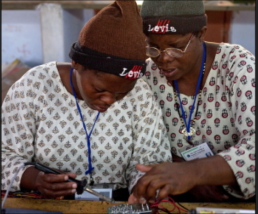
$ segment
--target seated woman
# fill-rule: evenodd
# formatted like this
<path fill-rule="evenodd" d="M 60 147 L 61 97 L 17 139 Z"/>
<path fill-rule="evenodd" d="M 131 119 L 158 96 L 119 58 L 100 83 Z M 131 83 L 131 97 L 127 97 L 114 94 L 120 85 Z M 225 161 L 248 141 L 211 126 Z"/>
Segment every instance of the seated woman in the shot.
<path fill-rule="evenodd" d="M 156 191 L 160 189 L 158 197 L 163 198 L 169 195 L 181 201 L 234 201 L 253 200 L 255 193 L 255 80 L 255 57 L 247 50 L 240 45 L 208 42 L 204 41 L 205 34 L 207 30 L 207 22 L 202 1 L 146 1 L 142 5 L 141 14 L 143 18 L 143 30 L 147 37 L 147 43 L 146 54 L 150 57 L 147 61 L 148 65 L 144 78 L 151 87 L 162 109 L 164 121 L 166 126 L 173 154 L 173 163 L 166 163 L 155 166 L 149 166 L 137 165 L 137 169 L 148 173 L 138 181 L 134 189 L 134 196 L 138 199 L 142 197 L 151 201 L 155 200 Z"/>
<path fill-rule="evenodd" d="M 146 72 L 144 35 L 142 31 L 142 21 L 135 1 L 117 1 L 102 10 L 85 25 L 81 31 L 77 42 L 72 45 L 69 55 L 73 63 L 50 62 L 31 69 L 11 87 L 2 105 L 2 190 L 6 190 L 19 165 L 26 162 L 35 161 L 47 166 L 65 172 L 59 175 L 45 174 L 30 166 L 24 167 L 19 173 L 12 186 L 10 191 L 29 190 L 35 190 L 49 198 L 62 197 L 76 193 L 76 183 L 66 182 L 68 175 L 79 180 L 87 178 L 88 183 L 103 184 L 112 184 L 112 189 L 129 187 L 129 193 L 142 174 L 134 168 L 137 163 L 147 164 L 150 162 L 171 161 L 170 147 L 160 108 L 156 102 L 152 92 L 147 84 L 139 78 Z"/>

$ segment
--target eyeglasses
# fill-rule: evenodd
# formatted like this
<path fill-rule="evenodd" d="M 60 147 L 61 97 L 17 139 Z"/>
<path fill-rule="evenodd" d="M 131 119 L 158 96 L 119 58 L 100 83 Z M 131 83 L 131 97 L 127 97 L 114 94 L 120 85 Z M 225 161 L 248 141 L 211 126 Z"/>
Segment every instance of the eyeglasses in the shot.
<path fill-rule="evenodd" d="M 187 49 L 191 41 L 191 39 L 193 35 L 194 34 L 192 34 L 183 52 L 181 49 L 173 48 L 166 48 L 165 50 L 161 51 L 158 49 L 154 47 L 152 47 L 146 46 L 146 55 L 149 57 L 153 57 L 153 58 L 157 57 L 162 53 L 160 52 L 165 52 L 170 56 L 175 58 L 179 58 L 183 56 Z"/>

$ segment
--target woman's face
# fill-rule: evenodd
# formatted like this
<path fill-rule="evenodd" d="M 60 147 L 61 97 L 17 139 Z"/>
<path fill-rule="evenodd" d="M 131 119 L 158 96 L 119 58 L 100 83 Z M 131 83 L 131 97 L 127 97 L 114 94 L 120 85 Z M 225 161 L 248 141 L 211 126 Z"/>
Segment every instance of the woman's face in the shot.
<path fill-rule="evenodd" d="M 76 70 L 74 69 L 77 85 L 82 98 L 91 109 L 96 110 L 100 112 L 104 112 L 115 102 L 123 98 L 133 89 L 135 84 L 136 84 L 136 80 L 125 79 L 125 78 L 110 74 L 89 69 L 85 69 L 83 66 L 76 64 L 78 65 Z"/>
<path fill-rule="evenodd" d="M 200 56 L 202 60 L 202 43 L 199 39 L 194 36 L 191 37 L 192 33 L 190 33 L 183 35 L 178 34 L 172 35 L 160 35 L 152 34 L 147 37 L 146 41 L 150 47 L 154 47 L 162 51 L 168 48 L 175 48 L 180 49 L 184 51 L 190 38 L 191 38 L 190 44 L 188 46 L 184 54 L 181 58 L 176 58 L 169 56 L 166 52 L 162 52 L 159 56 L 152 59 L 169 81 L 178 80 L 183 76 L 187 74 L 195 71 L 195 67 L 196 63 L 200 58 Z"/>

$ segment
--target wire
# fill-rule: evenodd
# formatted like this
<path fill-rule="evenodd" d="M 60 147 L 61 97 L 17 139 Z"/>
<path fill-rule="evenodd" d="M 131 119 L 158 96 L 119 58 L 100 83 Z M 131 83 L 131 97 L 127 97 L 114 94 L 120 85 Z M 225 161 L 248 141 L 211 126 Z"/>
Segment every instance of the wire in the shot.
<path fill-rule="evenodd" d="M 188 209 L 178 202 L 176 203 L 184 209 L 188 211 L 190 210 Z"/>
<path fill-rule="evenodd" d="M 179 203 L 177 202 L 179 205 L 178 207 L 175 202 L 172 198 L 168 196 L 167 198 L 168 200 L 165 199 L 161 200 L 157 200 L 152 206 L 151 204 L 151 208 L 154 208 L 162 211 L 168 213 L 172 213 L 176 208 L 180 214 L 182 212 L 180 211 L 188 212 L 189 210 L 187 209 Z M 174 205 L 172 210 L 170 210 L 166 209 L 163 205 L 159 204 L 163 202 L 166 202 Z"/>
<path fill-rule="evenodd" d="M 12 185 L 14 181 L 17 176 L 17 175 L 21 168 L 22 168 L 27 165 L 34 165 L 35 167 L 35 163 L 33 162 L 28 162 L 21 164 L 17 171 L 16 172 L 9 185 L 5 194 L 4 198 L 2 202 L 2 208 L 3 208 L 9 192 Z"/>
<path fill-rule="evenodd" d="M 10 183 L 5 194 L 5 196 L 2 203 L 2 208 L 3 208 L 7 197 L 10 189 L 13 183 L 13 182 L 17 176 L 17 175 L 21 168 L 22 168 L 26 165 L 23 163 L 18 169 L 15 174 Z"/>
<path fill-rule="evenodd" d="M 175 204 L 176 207 L 185 212 L 188 212 L 188 209 L 183 209 L 179 207 L 176 205 L 174 200 L 170 197 L 168 197 L 170 201 L 171 200 L 172 203 Z M 178 202 L 177 201 L 177 203 L 178 203 Z M 181 205 L 181 207 L 182 207 L 182 206 Z"/>

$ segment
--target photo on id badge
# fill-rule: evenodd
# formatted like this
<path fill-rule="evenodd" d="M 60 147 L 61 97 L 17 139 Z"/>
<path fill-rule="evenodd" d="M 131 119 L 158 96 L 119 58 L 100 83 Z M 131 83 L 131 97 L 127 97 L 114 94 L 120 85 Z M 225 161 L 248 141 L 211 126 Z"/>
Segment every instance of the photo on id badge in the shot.
<path fill-rule="evenodd" d="M 214 155 L 213 151 L 211 150 L 207 143 L 209 141 L 206 139 L 201 139 L 198 144 L 195 146 L 190 147 L 188 146 L 183 147 L 180 151 L 181 155 L 184 159 L 186 161 L 188 161 L 196 159 L 205 158 L 210 157 Z"/>

